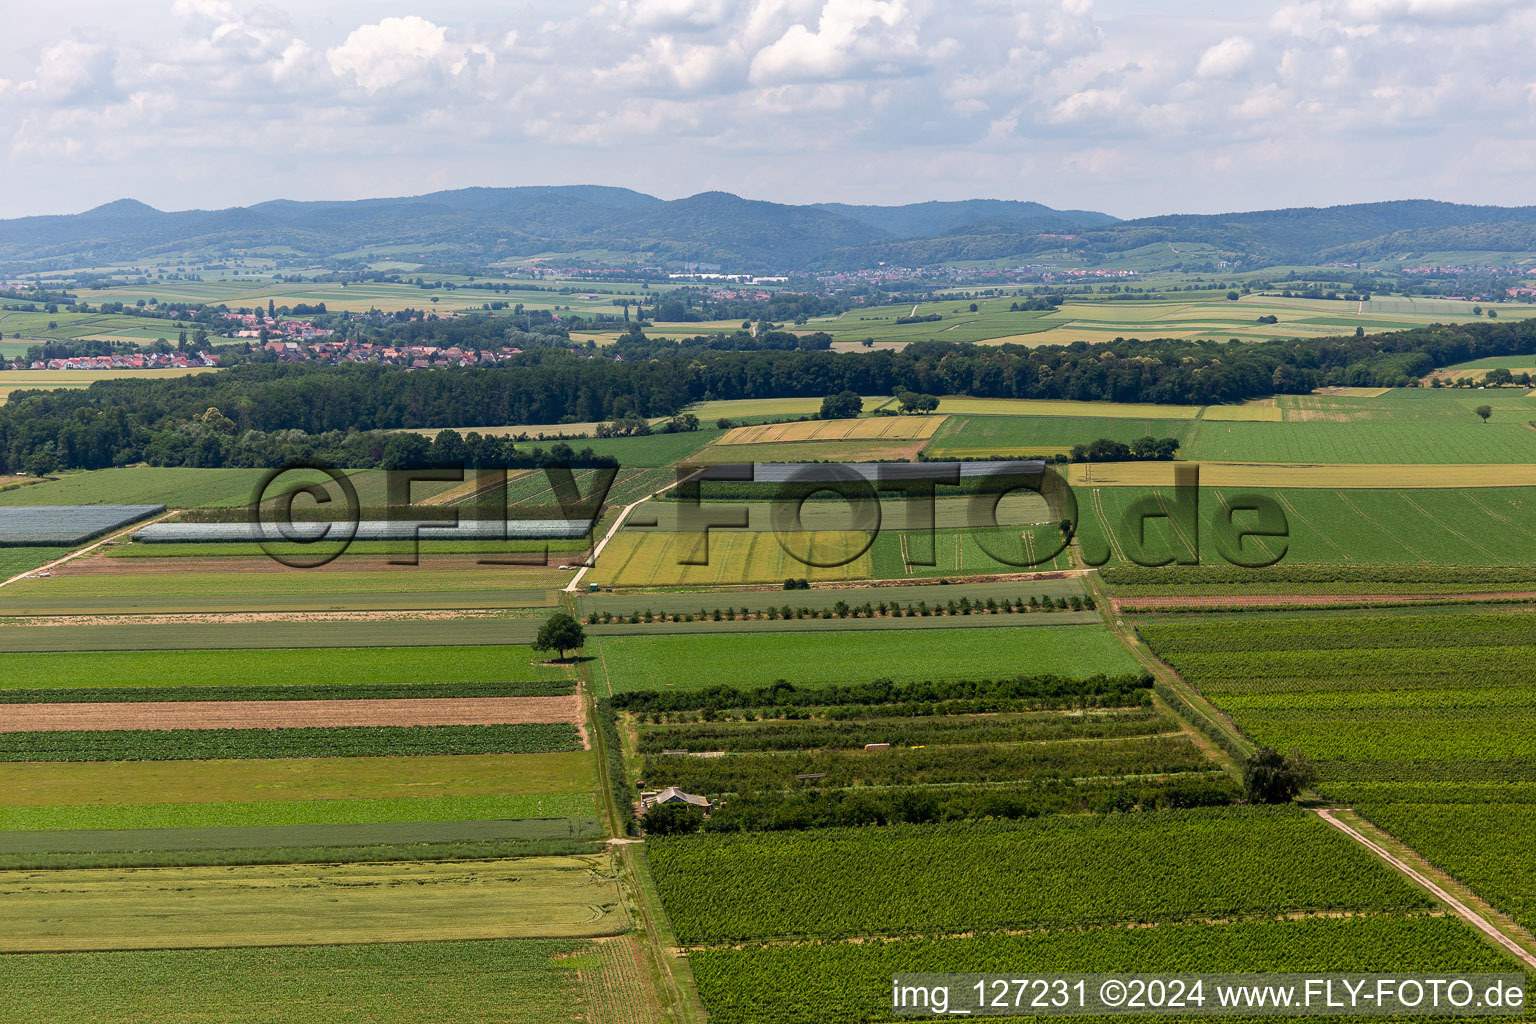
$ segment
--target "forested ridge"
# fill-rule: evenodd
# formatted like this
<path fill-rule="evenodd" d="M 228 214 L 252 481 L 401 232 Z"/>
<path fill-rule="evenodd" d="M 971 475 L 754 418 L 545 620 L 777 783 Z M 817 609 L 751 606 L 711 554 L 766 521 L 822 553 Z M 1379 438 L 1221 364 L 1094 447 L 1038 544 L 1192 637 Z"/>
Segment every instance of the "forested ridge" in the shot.
<path fill-rule="evenodd" d="M 29 468 L 97 468 L 146 460 L 165 465 L 277 464 L 297 451 L 314 454 L 313 436 L 328 435 L 327 452 L 356 432 L 590 421 L 673 414 L 694 401 L 783 397 L 819 397 L 847 390 L 866 395 L 914 391 L 926 394 L 1187 404 L 1235 402 L 1276 393 L 1305 393 L 1319 386 L 1404 386 L 1434 368 L 1486 356 L 1536 353 L 1536 320 L 1437 326 L 1386 334 L 1259 343 L 1124 340 L 1033 348 L 925 342 L 897 351 L 839 353 L 828 351 L 718 351 L 693 345 L 653 346 L 650 358 L 625 359 L 553 349 L 532 350 L 499 367 L 413 371 L 377 365 L 247 365 L 212 374 L 166 379 L 131 379 L 99 382 L 84 390 L 17 392 L 0 411 L 0 473 Z"/>

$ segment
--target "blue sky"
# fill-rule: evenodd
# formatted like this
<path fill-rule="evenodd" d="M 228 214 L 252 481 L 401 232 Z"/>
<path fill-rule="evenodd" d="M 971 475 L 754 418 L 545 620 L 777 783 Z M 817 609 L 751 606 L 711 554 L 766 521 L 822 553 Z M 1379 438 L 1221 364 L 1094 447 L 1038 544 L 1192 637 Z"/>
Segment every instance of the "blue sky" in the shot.
<path fill-rule="evenodd" d="M 277 198 L 356 198 L 476 185 L 587 183 L 622 185 L 670 198 L 715 188 L 783 202 L 891 203 L 981 196 L 1032 200 L 1129 216 L 1414 198 L 1530 205 L 1536 172 L 1536 7 L 1513 0 L 1286 0 L 1240 3 L 1153 3 L 1126 0 L 617 0 L 474 2 L 168 0 L 134 4 L 56 0 L 9 13 L 0 53 L 0 216 L 76 211 L 127 195 L 166 209 L 230 206 Z"/>

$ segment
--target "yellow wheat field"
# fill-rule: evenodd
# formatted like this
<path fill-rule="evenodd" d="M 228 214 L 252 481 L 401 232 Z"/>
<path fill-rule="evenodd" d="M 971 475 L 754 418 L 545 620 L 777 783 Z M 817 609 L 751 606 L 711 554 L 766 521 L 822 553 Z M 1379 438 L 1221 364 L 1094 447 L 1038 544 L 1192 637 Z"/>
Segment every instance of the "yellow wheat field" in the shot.
<path fill-rule="evenodd" d="M 854 419 L 824 420 L 746 426 L 733 429 L 716 443 L 723 445 L 737 445 L 813 441 L 880 440 L 917 440 L 931 437 L 945 418 L 941 416 L 895 416 Z"/>
<path fill-rule="evenodd" d="M 817 582 L 870 578 L 872 565 L 868 550 L 846 564 L 826 567 L 805 564 L 801 557 L 814 562 L 839 562 L 868 545 L 871 537 L 866 532 L 824 531 L 798 533 L 742 532 L 725 530 L 709 532 L 706 565 L 684 564 L 684 558 L 705 559 L 704 534 L 624 531 L 612 538 L 587 578 L 589 582 L 616 587 L 665 586 L 705 586 L 751 583 L 779 582 L 788 577 L 803 577 Z"/>
<path fill-rule="evenodd" d="M 1207 421 L 1281 422 L 1283 418 L 1282 409 L 1271 400 L 1264 404 L 1222 405 L 1206 407 L 1201 418 Z"/>
<path fill-rule="evenodd" d="M 1519 486 L 1536 486 L 1536 465 L 1502 464 L 1432 464 L 1410 465 L 1376 464 L 1300 464 L 1199 462 L 1201 486 L 1223 487 L 1354 489 L 1426 489 Z M 1174 468 L 1182 463 L 1164 462 L 1133 462 L 1129 463 L 1082 463 L 1069 466 L 1068 480 L 1071 485 L 1157 487 L 1173 486 Z"/>

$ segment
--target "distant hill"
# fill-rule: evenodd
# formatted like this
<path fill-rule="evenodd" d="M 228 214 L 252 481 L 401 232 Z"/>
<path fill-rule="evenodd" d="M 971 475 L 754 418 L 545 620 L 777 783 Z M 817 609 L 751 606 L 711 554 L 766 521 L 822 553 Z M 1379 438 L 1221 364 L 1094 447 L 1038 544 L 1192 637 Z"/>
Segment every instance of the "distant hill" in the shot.
<path fill-rule="evenodd" d="M 282 200 L 216 211 L 162 212 L 132 200 L 122 200 L 76 215 L 0 220 L 0 261 L 85 265 L 179 254 L 202 256 L 260 248 L 328 260 L 364 259 L 374 247 L 402 255 L 416 250 L 436 260 L 476 261 L 549 252 L 601 249 L 630 253 L 650 262 L 704 261 L 743 271 L 789 270 L 826 265 L 828 255 L 992 220 L 1030 231 L 1114 222 L 1110 215 L 1056 210 L 1038 204 L 984 200 L 891 207 L 794 206 L 749 200 L 724 192 L 708 192 L 669 202 L 627 189 L 589 186 L 449 190 L 423 196 L 343 202 L 298 202 Z"/>
<path fill-rule="evenodd" d="M 126 198 L 77 215 L 0 220 L 0 266 L 29 269 L 88 266 L 161 257 L 209 258 L 256 250 L 342 266 L 361 266 L 380 253 L 441 263 L 476 263 L 537 254 L 602 250 L 653 266 L 701 262 L 740 272 L 866 268 L 883 262 L 919 267 L 963 260 L 1020 260 L 1067 249 L 1088 260 L 1148 247 L 1168 246 L 1194 244 L 1252 266 L 1356 260 L 1435 250 L 1506 252 L 1536 251 L 1536 207 L 1507 208 L 1410 201 L 1208 215 L 1169 215 L 1122 221 L 1101 212 L 1054 209 L 1038 203 L 981 199 L 886 206 L 823 204 L 797 206 L 749 200 L 720 191 L 669 201 L 623 188 L 580 186 L 463 189 L 420 196 L 340 202 L 275 201 L 226 210 L 164 212 Z"/>
<path fill-rule="evenodd" d="M 897 238 L 914 238 L 957 234 L 968 228 L 1007 228 L 1029 232 L 1051 232 L 1106 225 L 1117 222 L 1118 218 L 1103 213 L 1073 210 L 1056 210 L 1038 203 L 979 199 L 951 202 L 929 202 L 890 207 L 835 204 L 815 204 L 814 208 L 847 217 L 879 229 Z"/>

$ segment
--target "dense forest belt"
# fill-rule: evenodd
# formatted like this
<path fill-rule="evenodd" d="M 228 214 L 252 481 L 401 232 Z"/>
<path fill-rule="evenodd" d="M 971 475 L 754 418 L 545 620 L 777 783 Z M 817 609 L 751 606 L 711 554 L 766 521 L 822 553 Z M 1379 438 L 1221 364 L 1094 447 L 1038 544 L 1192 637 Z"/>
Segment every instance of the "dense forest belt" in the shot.
<path fill-rule="evenodd" d="M 1031 348 L 919 341 L 898 352 L 718 351 L 698 343 L 646 343 L 645 358 L 590 358 L 554 348 L 529 352 L 501 366 L 412 372 L 376 365 L 260 364 L 182 378 L 112 380 L 71 391 L 17 393 L 0 411 L 0 476 L 41 457 L 57 468 L 97 468 L 137 461 L 170 466 L 273 466 L 301 456 L 359 468 L 436 458 L 414 434 L 409 444 L 380 432 L 426 428 L 555 423 L 571 415 L 595 421 L 620 415 L 665 416 L 706 398 L 721 400 L 824 396 L 848 390 L 868 396 L 902 391 L 995 398 L 1040 398 L 1207 405 L 1276 394 L 1304 394 L 1319 386 L 1407 386 L 1436 368 L 1483 357 L 1536 353 L 1536 322 L 1503 321 L 1463 325 L 1438 325 L 1375 335 L 1251 343 L 1222 343 L 1169 339 Z M 473 452 L 454 450 L 479 464 L 538 465 L 539 458 L 501 438 L 476 438 Z M 566 446 L 556 458 L 577 456 Z"/>

